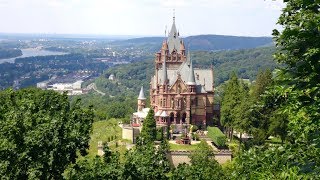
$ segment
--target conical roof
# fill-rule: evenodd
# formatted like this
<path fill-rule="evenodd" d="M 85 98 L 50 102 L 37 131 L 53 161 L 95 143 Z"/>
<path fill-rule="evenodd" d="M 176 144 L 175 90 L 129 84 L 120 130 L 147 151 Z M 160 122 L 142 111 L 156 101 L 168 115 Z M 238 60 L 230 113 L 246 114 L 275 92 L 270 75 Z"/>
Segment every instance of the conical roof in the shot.
<path fill-rule="evenodd" d="M 139 95 L 138 100 L 144 100 L 147 98 L 145 98 L 143 86 L 142 85 Z"/>
<path fill-rule="evenodd" d="M 187 85 L 196 85 L 195 79 L 193 66 L 191 57 L 190 56 L 190 51 L 188 51 L 188 61 L 190 62 L 189 73 Z"/>

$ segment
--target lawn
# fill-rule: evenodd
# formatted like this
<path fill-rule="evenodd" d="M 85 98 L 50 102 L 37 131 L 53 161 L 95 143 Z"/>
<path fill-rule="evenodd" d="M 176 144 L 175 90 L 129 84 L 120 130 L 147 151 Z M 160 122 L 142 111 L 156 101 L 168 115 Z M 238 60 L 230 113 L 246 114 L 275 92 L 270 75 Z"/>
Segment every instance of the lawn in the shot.
<path fill-rule="evenodd" d="M 90 147 L 88 153 L 89 151 L 89 156 L 94 157 L 96 154 L 97 156 L 97 149 L 98 141 L 100 141 L 105 142 L 111 139 L 112 137 L 116 139 L 116 140 L 120 140 L 122 131 L 120 127 L 118 125 L 118 120 L 114 119 L 109 119 L 111 120 L 100 121 L 94 122 L 93 125 L 93 130 L 91 134 L 91 139 L 89 143 Z M 110 148 L 116 148 L 116 146 L 114 143 L 110 143 Z"/>
<path fill-rule="evenodd" d="M 192 151 L 196 150 L 197 146 L 198 145 L 189 145 L 175 144 L 169 143 L 170 147 L 170 150 L 175 150 L 173 151 L 180 150 Z"/>

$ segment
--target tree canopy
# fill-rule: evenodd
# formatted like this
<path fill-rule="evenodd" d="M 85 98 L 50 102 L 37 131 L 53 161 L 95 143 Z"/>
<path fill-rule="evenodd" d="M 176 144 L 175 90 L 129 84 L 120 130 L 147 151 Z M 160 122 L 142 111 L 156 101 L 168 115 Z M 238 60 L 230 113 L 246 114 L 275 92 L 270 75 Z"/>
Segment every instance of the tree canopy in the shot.
<path fill-rule="evenodd" d="M 0 175 L 2 178 L 13 179 L 61 179 L 64 171 L 69 164 L 75 162 L 77 157 L 77 151 L 85 156 L 90 135 L 93 118 L 93 113 L 91 109 L 81 109 L 78 102 L 74 106 L 70 106 L 67 95 L 62 95 L 52 91 L 45 91 L 37 89 L 26 89 L 15 91 L 9 89 L 0 92 Z"/>
<path fill-rule="evenodd" d="M 144 144 L 145 143 L 149 143 L 155 141 L 156 139 L 157 132 L 156 127 L 156 122 L 154 118 L 154 111 L 151 107 L 143 123 L 143 126 L 141 132 L 140 137 Z"/>

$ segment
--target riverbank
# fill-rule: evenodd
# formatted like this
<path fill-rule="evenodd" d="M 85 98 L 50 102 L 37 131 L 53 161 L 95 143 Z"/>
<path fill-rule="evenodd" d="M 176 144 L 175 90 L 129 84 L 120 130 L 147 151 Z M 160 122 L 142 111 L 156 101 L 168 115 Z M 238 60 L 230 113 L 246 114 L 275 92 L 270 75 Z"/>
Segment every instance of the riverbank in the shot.
<path fill-rule="evenodd" d="M 28 48 L 26 49 L 21 49 L 22 53 L 22 55 L 17 57 L 4 59 L 0 59 L 0 64 L 5 62 L 14 63 L 16 58 L 20 58 L 36 56 L 41 56 L 58 55 L 64 55 L 69 53 L 61 52 L 51 51 L 39 49 L 40 48 Z"/>

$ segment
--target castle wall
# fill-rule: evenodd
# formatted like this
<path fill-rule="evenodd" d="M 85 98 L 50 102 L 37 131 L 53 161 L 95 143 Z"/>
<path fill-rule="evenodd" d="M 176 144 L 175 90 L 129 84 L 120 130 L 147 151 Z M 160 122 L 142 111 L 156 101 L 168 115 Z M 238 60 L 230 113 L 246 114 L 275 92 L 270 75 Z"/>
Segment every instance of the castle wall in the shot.
<path fill-rule="evenodd" d="M 190 160 L 189 156 L 191 155 L 192 151 L 170 151 L 167 153 L 167 157 L 169 161 L 172 166 L 177 167 L 178 165 L 183 163 L 190 164 Z M 216 159 L 219 164 L 223 164 L 227 162 L 231 161 L 232 157 L 232 153 L 229 151 L 225 151 L 223 152 L 215 152 L 214 157 Z"/>

